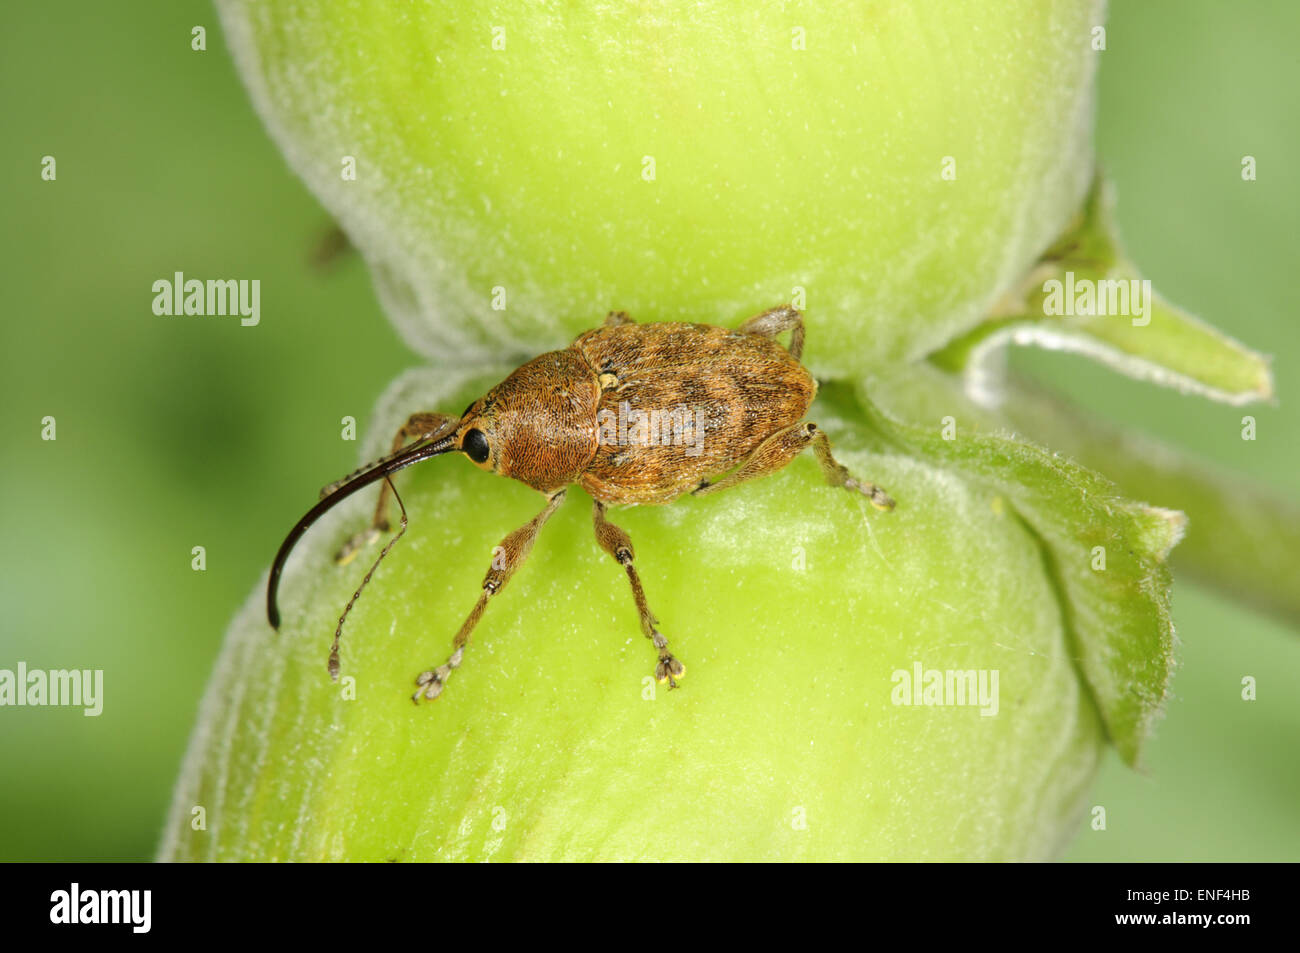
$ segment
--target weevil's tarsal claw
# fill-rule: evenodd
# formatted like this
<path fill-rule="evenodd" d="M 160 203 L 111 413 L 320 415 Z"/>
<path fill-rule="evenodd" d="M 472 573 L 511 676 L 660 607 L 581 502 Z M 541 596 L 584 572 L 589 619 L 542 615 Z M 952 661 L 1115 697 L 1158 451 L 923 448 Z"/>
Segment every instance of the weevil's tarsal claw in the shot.
<path fill-rule="evenodd" d="M 668 683 L 671 690 L 677 687 L 676 679 L 684 678 L 685 670 L 684 665 L 669 653 L 661 659 L 655 669 L 655 677 L 659 683 Z"/>
<path fill-rule="evenodd" d="M 381 530 L 375 527 L 371 527 L 354 535 L 345 542 L 335 555 L 334 560 L 336 565 L 344 566 L 351 562 L 363 549 L 378 540 L 381 534 Z"/>
<path fill-rule="evenodd" d="M 417 690 L 412 697 L 412 702 L 418 704 L 421 699 L 435 700 L 440 696 L 444 686 L 442 679 L 433 671 L 425 671 L 416 680 Z"/>
<path fill-rule="evenodd" d="M 452 671 L 460 666 L 465 649 L 461 646 L 456 648 L 447 662 L 435 669 L 422 672 L 416 679 L 417 690 L 412 697 L 413 702 L 418 703 L 423 698 L 430 700 L 436 700 L 441 694 Z"/>
<path fill-rule="evenodd" d="M 892 511 L 895 507 L 895 501 L 890 497 L 879 487 L 872 485 L 862 488 L 862 492 L 868 496 L 872 506 L 881 511 Z"/>
<path fill-rule="evenodd" d="M 895 501 L 887 494 L 883 488 L 869 482 L 860 481 L 853 477 L 847 475 L 844 483 L 845 489 L 856 490 L 868 498 L 873 507 L 881 511 L 889 511 L 894 509 Z"/>

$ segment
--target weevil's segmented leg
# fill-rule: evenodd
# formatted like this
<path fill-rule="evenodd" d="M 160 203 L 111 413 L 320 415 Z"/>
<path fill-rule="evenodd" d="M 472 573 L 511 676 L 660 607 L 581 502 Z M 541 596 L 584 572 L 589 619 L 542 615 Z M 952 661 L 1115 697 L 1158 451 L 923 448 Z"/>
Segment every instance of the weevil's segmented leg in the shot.
<path fill-rule="evenodd" d="M 811 430 L 813 449 L 829 484 L 833 486 L 841 486 L 850 491 L 856 491 L 867 497 L 875 508 L 884 511 L 892 510 L 895 506 L 895 502 L 884 489 L 868 481 L 862 481 L 855 477 L 832 456 L 830 442 L 825 432 L 812 423 L 802 425 Z"/>
<path fill-rule="evenodd" d="M 483 582 L 481 595 L 453 640 L 453 650 L 446 662 L 436 668 L 424 671 L 416 678 L 417 690 L 411 698 L 417 704 L 422 697 L 432 700 L 439 697 L 452 671 L 462 664 L 464 651 L 473 630 L 482 616 L 489 600 L 503 589 L 514 573 L 527 557 L 541 529 L 565 498 L 565 490 L 561 490 L 549 497 L 546 507 L 528 523 L 507 535 L 494 552 L 494 558 Z"/>
<path fill-rule="evenodd" d="M 331 223 L 328 227 L 322 230 L 310 257 L 311 265 L 323 271 L 330 270 L 342 262 L 345 257 L 355 249 L 345 231 L 339 225 Z"/>
<path fill-rule="evenodd" d="M 739 326 L 738 331 L 768 337 L 775 337 L 788 330 L 792 333 L 787 351 L 797 360 L 801 358 L 805 333 L 801 313 L 791 306 L 781 306 L 768 310 L 748 319 Z"/>
<path fill-rule="evenodd" d="M 593 502 L 593 519 L 596 538 L 600 546 L 616 560 L 626 571 L 637 608 L 643 633 L 653 644 L 658 654 L 655 676 L 660 683 L 667 682 L 672 689 L 677 687 L 676 679 L 684 677 L 685 669 L 681 662 L 669 652 L 667 640 L 657 629 L 657 620 L 649 609 L 642 585 L 634 565 L 634 548 L 626 531 L 606 520 L 606 505 L 598 500 Z"/>
<path fill-rule="evenodd" d="M 346 565 L 365 547 L 372 543 L 391 528 L 387 514 L 389 499 L 392 489 L 388 480 L 384 480 L 381 485 L 380 493 L 375 512 L 370 526 L 349 538 L 335 555 L 335 562 L 339 565 Z M 411 415 L 394 437 L 390 455 L 397 453 L 409 444 L 442 436 L 459 419 L 444 414 L 423 412 Z M 322 498 L 344 483 L 376 464 L 372 463 L 321 489 Z"/>
<path fill-rule="evenodd" d="M 636 324 L 627 312 L 619 311 L 612 311 L 608 313 L 604 323 L 604 327 L 616 327 L 625 325 Z"/>
<path fill-rule="evenodd" d="M 715 482 L 705 481 L 693 491 L 693 495 L 700 496 L 727 489 L 743 482 L 776 472 L 783 468 L 799 453 L 811 444 L 829 484 L 862 493 L 877 509 L 890 510 L 896 505 L 883 489 L 869 482 L 857 479 L 832 456 L 829 441 L 825 434 L 815 423 L 807 422 L 778 431 L 762 443 L 734 470 Z"/>
<path fill-rule="evenodd" d="M 693 491 L 693 495 L 701 496 L 731 488 L 741 483 L 779 471 L 812 442 L 812 433 L 809 428 L 816 429 L 814 424 L 796 424 L 770 436 L 751 452 L 736 469 L 714 481 L 705 480 Z"/>

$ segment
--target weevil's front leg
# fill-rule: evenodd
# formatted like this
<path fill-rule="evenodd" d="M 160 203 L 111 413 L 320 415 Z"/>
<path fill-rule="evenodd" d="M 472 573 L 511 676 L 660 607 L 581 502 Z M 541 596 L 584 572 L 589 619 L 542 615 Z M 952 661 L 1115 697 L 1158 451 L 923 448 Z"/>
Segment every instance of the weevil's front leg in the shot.
<path fill-rule="evenodd" d="M 829 484 L 862 493 L 879 510 L 892 510 L 895 503 L 881 487 L 855 477 L 832 456 L 829 441 L 825 434 L 815 423 L 807 422 L 778 431 L 762 443 L 733 471 L 715 482 L 705 481 L 691 493 L 700 496 L 727 489 L 740 483 L 776 472 L 783 468 L 799 453 L 811 444 Z"/>
<path fill-rule="evenodd" d="M 397 453 L 409 444 L 443 436 L 459 419 L 451 416 L 437 413 L 417 413 L 410 416 L 394 437 L 390 455 Z M 340 565 L 348 564 L 361 549 L 373 542 L 383 533 L 391 529 L 387 514 L 391 489 L 388 479 L 381 482 L 380 493 L 375 512 L 370 526 L 349 538 L 335 555 L 335 562 Z M 344 483 L 383 460 L 370 464 L 321 489 L 322 498 Z"/>
<path fill-rule="evenodd" d="M 416 678 L 417 690 L 411 698 L 417 703 L 423 697 L 431 700 L 439 697 L 451 672 L 461 665 L 466 644 L 473 630 L 482 616 L 489 600 L 503 589 L 516 570 L 527 557 L 542 527 L 563 501 L 566 490 L 561 490 L 549 497 L 546 507 L 528 523 L 507 535 L 494 552 L 494 558 L 482 584 L 482 593 L 454 639 L 452 655 L 440 666 L 422 673 Z"/>
<path fill-rule="evenodd" d="M 792 332 L 790 342 L 787 350 L 797 361 L 801 358 L 805 333 L 801 313 L 791 306 L 781 306 L 768 310 L 748 319 L 739 326 L 738 331 L 773 338 L 788 330 Z"/>
<path fill-rule="evenodd" d="M 677 687 L 675 679 L 683 677 L 686 668 L 669 652 L 667 640 L 657 629 L 657 620 L 649 610 L 641 582 L 634 566 L 634 552 L 631 540 L 626 531 L 607 521 L 605 504 L 597 500 L 593 506 L 593 517 L 596 538 L 600 546 L 616 560 L 626 571 L 638 611 L 643 632 L 653 643 L 659 658 L 655 671 L 655 678 L 660 682 L 667 682 L 671 688 Z"/>

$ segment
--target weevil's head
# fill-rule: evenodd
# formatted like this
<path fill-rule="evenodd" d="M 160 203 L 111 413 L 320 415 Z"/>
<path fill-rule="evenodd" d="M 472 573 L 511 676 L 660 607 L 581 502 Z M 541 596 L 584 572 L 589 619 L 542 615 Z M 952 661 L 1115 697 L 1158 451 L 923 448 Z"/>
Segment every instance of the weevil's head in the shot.
<path fill-rule="evenodd" d="M 267 618 L 274 629 L 280 625 L 277 592 L 282 572 L 297 541 L 320 516 L 354 493 L 409 466 L 432 457 L 459 450 L 479 467 L 519 480 L 543 492 L 553 492 L 572 484 L 585 471 L 597 450 L 597 412 L 600 395 L 599 380 L 579 353 L 569 350 L 545 354 L 523 365 L 481 398 L 470 405 L 450 432 L 406 447 L 325 488 L 320 499 L 289 532 L 272 563 L 267 586 Z M 337 676 L 337 656 L 331 655 L 330 672 Z M 402 507 L 403 531 L 407 515 Z"/>
<path fill-rule="evenodd" d="M 585 360 L 574 350 L 545 353 L 515 370 L 503 381 L 467 408 L 453 436 L 457 446 L 479 467 L 515 479 L 544 492 L 551 492 L 575 482 L 596 454 L 598 433 L 597 420 L 600 385 Z"/>

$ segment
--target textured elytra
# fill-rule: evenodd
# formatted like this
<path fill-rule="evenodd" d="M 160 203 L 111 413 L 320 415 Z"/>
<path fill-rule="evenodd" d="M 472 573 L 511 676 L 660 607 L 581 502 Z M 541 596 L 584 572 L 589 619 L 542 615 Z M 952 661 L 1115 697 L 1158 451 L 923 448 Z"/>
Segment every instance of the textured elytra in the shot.
<path fill-rule="evenodd" d="M 523 364 L 467 408 L 452 434 L 453 443 L 463 449 L 471 433 L 475 442 L 486 440 L 487 455 L 480 466 L 549 494 L 577 482 L 597 500 L 613 504 L 665 504 L 745 461 L 765 440 L 797 423 L 807 411 L 817 391 L 812 376 L 786 348 L 764 334 L 697 323 L 634 324 L 629 322 L 585 332 L 566 350 L 546 353 Z M 777 312 L 799 318 L 792 309 L 772 309 Z"/>
<path fill-rule="evenodd" d="M 662 323 L 654 325 L 601 328 L 580 336 L 574 345 L 595 368 L 616 378 L 601 394 L 600 407 L 606 421 L 622 421 L 632 414 L 681 414 L 698 428 L 686 439 L 631 446 L 619 440 L 601 445 L 579 482 L 593 497 L 615 504 L 668 502 L 698 486 L 706 478 L 731 469 L 774 433 L 799 421 L 811 405 L 816 388 L 813 378 L 786 349 L 768 337 L 703 324 Z"/>

